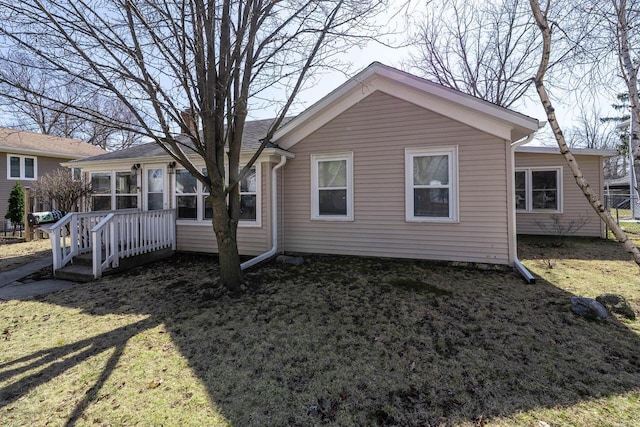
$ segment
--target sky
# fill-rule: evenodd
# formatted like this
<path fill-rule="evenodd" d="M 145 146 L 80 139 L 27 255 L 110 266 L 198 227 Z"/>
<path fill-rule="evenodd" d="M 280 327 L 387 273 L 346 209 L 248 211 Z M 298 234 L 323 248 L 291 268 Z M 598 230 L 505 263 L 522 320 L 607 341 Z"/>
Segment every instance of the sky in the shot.
<path fill-rule="evenodd" d="M 354 48 L 342 56 L 342 60 L 351 64 L 347 72 L 330 71 L 321 75 L 318 82 L 311 88 L 307 89 L 299 95 L 292 113 L 297 114 L 309 107 L 370 64 L 375 61 L 406 71 L 410 71 L 407 64 L 415 47 L 409 46 L 393 48 L 371 41 L 365 48 Z M 550 92 L 558 120 L 564 131 L 576 125 L 582 108 L 590 108 L 594 105 L 604 116 L 617 114 L 610 106 L 615 102 L 615 90 L 597 92 L 592 91 L 587 94 L 589 99 L 579 99 L 581 95 L 574 92 L 557 90 Z M 532 86 L 531 91 L 531 99 L 521 101 L 519 105 L 512 107 L 515 111 L 537 119 L 542 123 L 548 120 L 537 95 Z M 381 19 L 389 19 L 389 24 L 400 30 L 400 34 L 396 35 L 391 42 L 397 45 L 404 44 L 407 34 L 402 32 L 404 18 L 400 16 L 390 17 L 386 16 Z M 538 144 L 556 144 L 548 125 L 539 134 L 536 139 Z M 249 116 L 253 119 L 269 118 L 274 116 L 274 112 L 267 110 L 252 110 Z M 410 13 L 415 20 L 426 2 L 412 2 Z M 612 80 L 620 89 L 624 90 L 622 80 L 617 76 Z"/>

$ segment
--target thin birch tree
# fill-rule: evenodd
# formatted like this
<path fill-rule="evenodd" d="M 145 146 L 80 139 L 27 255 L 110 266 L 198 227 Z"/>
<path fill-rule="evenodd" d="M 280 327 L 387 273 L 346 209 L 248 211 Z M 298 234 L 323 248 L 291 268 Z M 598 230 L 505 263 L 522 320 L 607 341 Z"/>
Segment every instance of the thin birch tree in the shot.
<path fill-rule="evenodd" d="M 635 262 L 640 266 L 640 251 L 611 216 L 596 193 L 586 180 L 577 161 L 568 146 L 560 125 L 557 120 L 554 107 L 545 86 L 545 75 L 548 68 L 552 50 L 552 28 L 549 22 L 548 15 L 551 5 L 551 0 L 547 0 L 543 10 L 537 0 L 530 0 L 530 7 L 543 39 L 540 63 L 534 79 L 534 83 L 541 102 L 547 116 L 548 121 L 561 152 L 574 176 L 576 183 L 592 207 L 602 220 L 612 231 L 616 238 L 633 257 Z"/>

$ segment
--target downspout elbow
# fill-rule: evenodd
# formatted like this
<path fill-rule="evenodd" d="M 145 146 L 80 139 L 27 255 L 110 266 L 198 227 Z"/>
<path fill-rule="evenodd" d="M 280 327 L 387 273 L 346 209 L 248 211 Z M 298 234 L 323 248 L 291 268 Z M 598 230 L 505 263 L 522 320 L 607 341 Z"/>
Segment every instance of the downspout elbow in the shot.
<path fill-rule="evenodd" d="M 518 257 L 517 252 L 517 231 L 514 227 L 513 234 L 514 232 L 513 240 L 516 246 L 514 249 L 514 257 L 513 261 L 514 267 L 523 277 L 528 284 L 535 284 L 536 280 L 532 273 L 522 264 Z M 512 163 L 515 167 L 514 157 L 515 151 L 518 147 L 522 146 L 530 142 L 535 136 L 535 132 L 517 141 L 511 143 L 511 149 Z M 547 122 L 543 122 L 539 128 L 539 129 L 543 127 Z M 514 226 L 515 226 L 515 218 L 514 220 Z M 515 212 L 513 215 L 515 216 Z"/>
<path fill-rule="evenodd" d="M 272 195 L 271 199 L 272 225 L 272 245 L 271 249 L 241 264 L 241 270 L 244 270 L 258 263 L 270 258 L 276 254 L 278 245 L 278 219 L 277 212 L 278 214 L 277 197 L 277 170 L 283 167 L 287 161 L 287 156 L 282 155 L 279 163 L 271 169 L 271 189 Z"/>

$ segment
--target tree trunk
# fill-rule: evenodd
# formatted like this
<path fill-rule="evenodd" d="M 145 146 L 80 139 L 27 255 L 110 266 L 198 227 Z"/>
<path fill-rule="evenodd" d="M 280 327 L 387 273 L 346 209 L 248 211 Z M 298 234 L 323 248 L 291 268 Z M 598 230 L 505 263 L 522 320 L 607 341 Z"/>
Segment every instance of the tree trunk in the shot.
<path fill-rule="evenodd" d="M 237 243 L 237 223 L 233 222 L 229 215 L 224 195 L 215 198 L 211 196 L 207 197 L 206 202 L 212 206 L 213 214 L 213 218 L 212 223 L 217 242 L 219 259 L 220 278 L 224 286 L 232 293 L 240 293 L 243 281 L 243 277 L 240 265 L 240 258 Z"/>
<path fill-rule="evenodd" d="M 634 160 L 634 170 L 637 181 L 631 184 L 640 192 L 640 99 L 638 89 L 638 69 L 631 57 L 631 51 L 628 34 L 631 28 L 629 24 L 627 15 L 628 11 L 626 0 L 612 0 L 612 4 L 615 10 L 617 20 L 616 31 L 620 67 L 628 90 L 631 112 L 630 116 L 631 122 L 629 140 L 629 148 Z M 632 199 L 630 203 L 638 203 L 638 201 Z"/>
<path fill-rule="evenodd" d="M 577 184 L 590 204 L 603 221 L 612 231 L 616 238 L 633 257 L 635 262 L 640 266 L 640 251 L 611 216 L 584 177 L 578 163 L 568 147 L 562 131 L 556 118 L 554 109 L 543 82 L 548 67 L 551 50 L 551 30 L 547 21 L 546 15 L 541 12 L 537 0 L 530 0 L 531 9 L 543 37 L 543 52 L 537 73 L 534 79 L 536 88 L 550 125 L 562 154 L 567 162 L 573 174 Z"/>

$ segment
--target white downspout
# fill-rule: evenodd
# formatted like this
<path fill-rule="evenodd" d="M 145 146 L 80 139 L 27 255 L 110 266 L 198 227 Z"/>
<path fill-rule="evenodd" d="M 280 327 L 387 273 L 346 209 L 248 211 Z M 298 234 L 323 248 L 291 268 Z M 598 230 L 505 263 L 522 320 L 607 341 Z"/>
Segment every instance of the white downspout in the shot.
<path fill-rule="evenodd" d="M 512 235 L 510 241 L 510 246 L 513 248 L 509 251 L 513 260 L 514 266 L 529 284 L 535 284 L 535 278 L 520 261 L 517 254 L 517 237 L 515 203 L 516 202 L 512 201 L 508 203 L 512 208 L 510 213 L 511 217 L 511 221 L 513 225 L 512 230 Z M 535 132 L 520 140 L 511 143 L 511 158 L 512 172 L 515 172 L 515 150 L 519 147 L 528 143 L 533 139 Z M 514 180 L 514 174 L 512 173 L 508 179 Z M 539 128 L 542 128 L 547 122 L 542 122 Z M 513 194 L 510 194 L 510 200 L 514 199 Z"/>
<path fill-rule="evenodd" d="M 284 166 L 288 158 L 282 155 L 279 163 L 271 169 L 271 189 L 272 195 L 271 199 L 272 239 L 272 248 L 268 251 L 253 258 L 241 264 L 241 269 L 244 270 L 275 255 L 277 251 L 278 239 L 278 228 L 277 183 L 277 170 Z"/>

